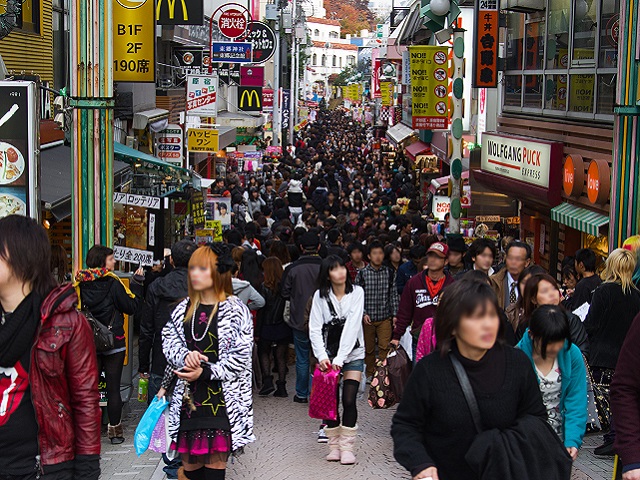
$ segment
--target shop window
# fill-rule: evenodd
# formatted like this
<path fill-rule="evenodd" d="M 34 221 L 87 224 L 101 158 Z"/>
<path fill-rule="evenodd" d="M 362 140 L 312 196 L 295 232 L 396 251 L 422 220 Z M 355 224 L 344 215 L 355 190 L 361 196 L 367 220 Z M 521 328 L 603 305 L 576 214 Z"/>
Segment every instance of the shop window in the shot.
<path fill-rule="evenodd" d="M 602 68 L 617 68 L 618 56 L 618 49 L 620 18 L 620 4 L 619 0 L 603 0 L 601 8 L 600 23 L 599 21 L 600 37 L 599 45 L 600 51 L 599 66 Z"/>
<path fill-rule="evenodd" d="M 615 103 L 616 87 L 616 82 L 617 78 L 616 74 L 608 74 L 606 75 L 598 75 L 597 79 L 598 81 L 598 92 L 597 113 L 599 114 L 612 115 Z"/>
<path fill-rule="evenodd" d="M 22 2 L 22 15 L 17 18 L 16 24 L 17 28 L 30 33 L 40 33 L 40 10 L 41 6 L 40 4 L 41 0 L 26 0 Z M 4 4 L 2 7 L 2 11 L 4 11 Z"/>
<path fill-rule="evenodd" d="M 525 16 L 519 13 L 513 12 L 509 12 L 507 15 L 508 20 L 507 41 L 507 47 L 506 66 L 507 70 L 521 70 L 523 67 L 523 50 L 524 28 L 524 22 Z"/>
<path fill-rule="evenodd" d="M 576 66 L 591 65 L 595 64 L 595 47 L 598 21 L 597 12 L 597 0 L 574 0 L 573 19 L 573 26 L 574 30 L 573 37 L 573 44 L 572 65 Z"/>
<path fill-rule="evenodd" d="M 581 75 L 570 75 L 569 104 L 569 111 L 576 113 L 593 113 L 594 105 L 595 75 L 591 74 L 583 74 Z"/>
<path fill-rule="evenodd" d="M 505 90 L 504 104 L 508 106 L 521 106 L 522 84 L 522 75 L 514 75 L 512 76 L 505 76 L 503 81 Z"/>
<path fill-rule="evenodd" d="M 549 9 L 547 21 L 547 40 L 546 69 L 567 69 L 568 65 L 568 56 L 569 34 L 570 27 L 569 22 L 571 6 L 571 0 L 549 0 Z"/>
<path fill-rule="evenodd" d="M 542 108 L 543 77 L 542 75 L 528 75 L 524 77 L 525 79 L 525 85 L 524 106 L 528 108 Z"/>
<path fill-rule="evenodd" d="M 564 112 L 567 106 L 568 84 L 568 74 L 560 74 L 558 75 L 546 75 L 545 96 L 545 102 L 544 109 L 556 110 Z"/>
<path fill-rule="evenodd" d="M 544 16 L 539 16 L 531 20 L 527 24 L 525 29 L 526 33 L 526 39 L 525 44 L 526 48 L 525 57 L 525 70 L 539 70 L 544 68 L 543 62 L 544 60 L 545 26 Z"/>

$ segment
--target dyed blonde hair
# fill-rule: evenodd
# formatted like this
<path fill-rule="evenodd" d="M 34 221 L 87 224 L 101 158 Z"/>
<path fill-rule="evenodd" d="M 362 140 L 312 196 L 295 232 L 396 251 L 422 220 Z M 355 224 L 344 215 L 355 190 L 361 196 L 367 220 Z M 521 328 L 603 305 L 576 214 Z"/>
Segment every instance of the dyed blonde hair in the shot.
<path fill-rule="evenodd" d="M 621 284 L 624 293 L 627 294 L 632 288 L 636 288 L 633 283 L 632 279 L 636 265 L 636 256 L 630 251 L 622 248 L 618 248 L 613 251 L 606 260 L 604 269 L 601 275 L 603 282 L 608 283 L 617 283 Z"/>
<path fill-rule="evenodd" d="M 208 246 L 200 246 L 193 254 L 189 262 L 189 270 L 193 267 L 202 267 L 210 269 L 213 283 L 212 287 L 217 297 L 227 297 L 233 295 L 232 278 L 232 274 L 230 270 L 221 275 L 217 269 L 218 257 Z M 188 291 L 191 302 L 188 310 L 185 315 L 185 322 L 190 320 L 201 303 L 201 292 L 194 289 L 192 285 L 190 276 L 188 276 Z M 216 312 L 214 308 L 212 315 Z"/>

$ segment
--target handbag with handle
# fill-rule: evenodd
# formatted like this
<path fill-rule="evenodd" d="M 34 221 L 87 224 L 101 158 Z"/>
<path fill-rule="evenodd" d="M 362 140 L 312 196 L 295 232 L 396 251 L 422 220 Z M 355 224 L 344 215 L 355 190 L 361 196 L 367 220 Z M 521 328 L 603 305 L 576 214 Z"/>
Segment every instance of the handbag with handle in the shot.
<path fill-rule="evenodd" d="M 338 415 L 338 390 L 340 378 L 340 371 L 332 368 L 324 372 L 317 366 L 314 373 L 310 398 L 309 403 L 309 417 L 324 420 L 336 420 Z"/>
<path fill-rule="evenodd" d="M 374 409 L 386 409 L 395 405 L 398 401 L 394 390 L 391 385 L 391 380 L 387 363 L 387 359 L 382 360 L 378 360 L 376 367 L 370 386 L 368 398 L 368 404 Z"/>
<path fill-rule="evenodd" d="M 117 313 L 115 309 L 110 322 L 108 326 L 105 325 L 98 321 L 92 313 L 87 309 L 83 307 L 80 311 L 85 317 L 91 326 L 97 353 L 108 351 L 114 348 L 115 342 L 115 336 L 112 329 Z"/>

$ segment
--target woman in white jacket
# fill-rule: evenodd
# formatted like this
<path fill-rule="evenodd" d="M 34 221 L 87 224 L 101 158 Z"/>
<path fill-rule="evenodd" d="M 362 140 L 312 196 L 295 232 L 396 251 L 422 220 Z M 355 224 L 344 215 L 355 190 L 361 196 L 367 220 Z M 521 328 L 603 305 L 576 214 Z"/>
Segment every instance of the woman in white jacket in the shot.
<path fill-rule="evenodd" d="M 343 411 L 341 424 L 339 415 L 335 421 L 325 420 L 325 432 L 329 440 L 330 454 L 325 458 L 329 461 L 339 461 L 344 465 L 354 464 L 356 460 L 353 451 L 357 433 L 357 415 L 356 398 L 363 373 L 365 352 L 363 331 L 364 291 L 360 286 L 353 286 L 342 258 L 333 255 L 323 260 L 318 277 L 318 289 L 314 295 L 309 320 L 309 334 L 312 347 L 321 369 L 325 371 L 332 368 L 341 370 L 343 378 L 342 399 Z M 332 335 L 328 335 L 327 326 L 332 323 L 345 325 L 338 340 L 331 341 Z"/>

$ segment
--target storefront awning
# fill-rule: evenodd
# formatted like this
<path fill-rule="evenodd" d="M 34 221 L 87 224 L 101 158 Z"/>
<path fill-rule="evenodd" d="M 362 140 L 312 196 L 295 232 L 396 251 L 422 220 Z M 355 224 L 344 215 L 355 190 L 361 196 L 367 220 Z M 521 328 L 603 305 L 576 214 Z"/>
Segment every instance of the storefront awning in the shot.
<path fill-rule="evenodd" d="M 599 236 L 599 229 L 609 223 L 609 217 L 568 203 L 563 203 L 551 209 L 551 219 L 557 222 L 568 226 L 572 228 L 595 236 Z"/>
<path fill-rule="evenodd" d="M 62 145 L 41 150 L 41 177 L 47 181 L 41 182 L 41 200 L 46 210 L 49 210 L 58 221 L 62 220 L 71 215 L 71 193 L 72 189 L 71 166 L 71 148 L 67 146 Z M 114 178 L 114 187 L 118 187 L 124 182 L 124 178 L 129 169 L 129 165 L 115 160 L 113 164 Z"/>
<path fill-rule="evenodd" d="M 133 120 L 133 129 L 145 129 L 149 124 L 151 131 L 157 132 L 165 129 L 168 122 L 169 111 L 164 109 L 154 109 L 150 110 L 134 113 Z"/>
<path fill-rule="evenodd" d="M 411 136 L 417 133 L 411 128 L 401 123 L 398 123 L 387 130 L 386 135 L 391 141 L 397 145 Z"/>
<path fill-rule="evenodd" d="M 430 146 L 420 141 L 418 141 L 406 147 L 405 151 L 412 160 L 415 161 L 417 155 L 429 150 L 430 152 Z"/>

